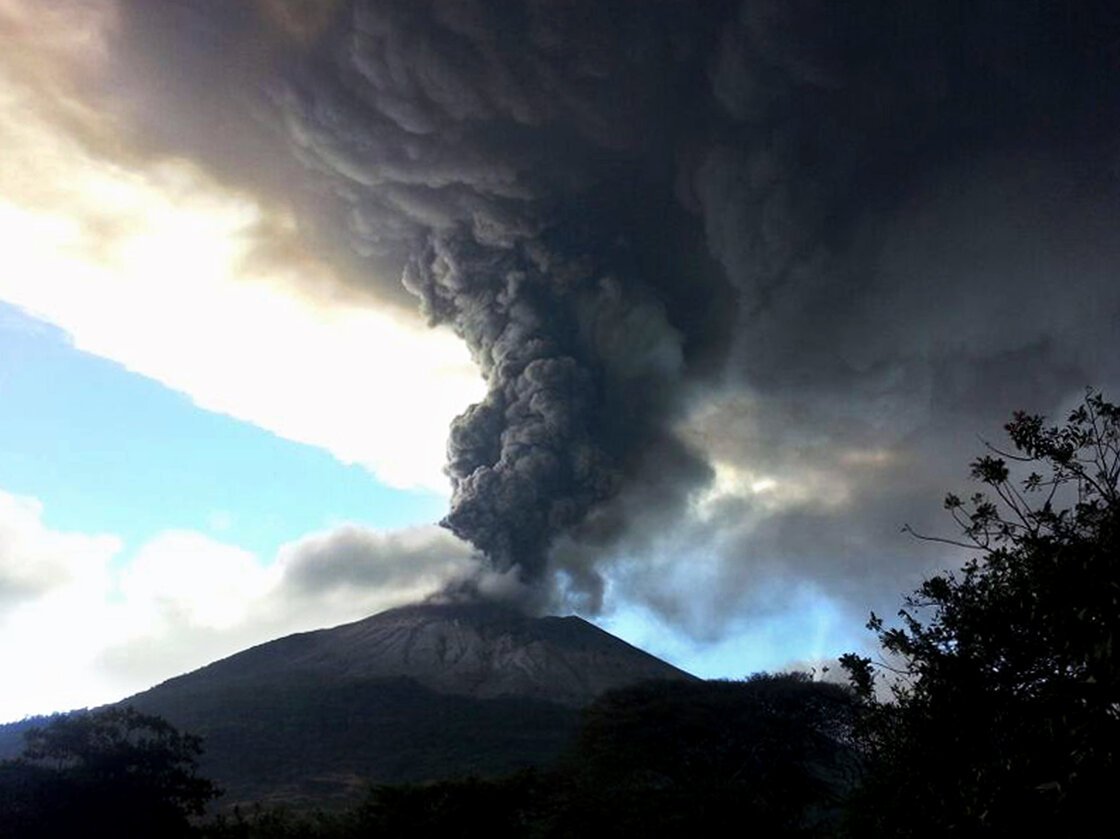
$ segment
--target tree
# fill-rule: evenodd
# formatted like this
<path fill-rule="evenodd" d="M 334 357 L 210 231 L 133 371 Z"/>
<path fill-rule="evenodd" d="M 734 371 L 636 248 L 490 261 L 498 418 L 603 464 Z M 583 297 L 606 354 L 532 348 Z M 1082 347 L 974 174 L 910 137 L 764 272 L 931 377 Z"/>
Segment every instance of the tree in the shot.
<path fill-rule="evenodd" d="M 76 713 L 58 717 L 45 727 L 30 729 L 25 736 L 25 749 L 20 758 L 0 763 L 0 835 L 27 836 L 105 835 L 174 837 L 189 834 L 189 816 L 201 815 L 207 802 L 218 794 L 211 783 L 195 774 L 201 747 L 200 738 L 181 733 L 160 717 L 142 714 L 129 707 Z"/>
<path fill-rule="evenodd" d="M 961 570 L 931 577 L 906 599 L 899 626 L 889 627 L 873 613 L 869 624 L 891 661 L 893 702 L 877 702 L 872 695 L 875 670 L 870 660 L 849 654 L 842 660 L 867 707 L 860 734 L 868 761 L 868 778 L 853 813 L 859 830 L 885 835 L 975 834 L 1010 835 L 1016 832 L 1096 835 L 1118 779 L 1115 752 L 1120 739 L 1120 670 L 1115 653 L 1120 616 L 1120 491 L 1120 409 L 1091 390 L 1064 424 L 1049 426 L 1041 416 L 1017 412 L 1005 427 L 1013 448 L 1008 452 L 992 446 L 971 464 L 971 477 L 988 488 L 965 499 L 949 494 L 944 505 L 962 531 L 959 539 L 928 538 L 961 546 L 974 552 Z"/>
<path fill-rule="evenodd" d="M 845 772 L 851 752 L 849 741 L 853 696 L 843 685 L 815 682 L 805 673 L 775 675 L 759 674 L 743 681 L 651 681 L 608 692 L 585 711 L 583 727 L 573 750 L 561 767 L 551 836 L 612 835 L 677 836 L 685 834 L 716 835 L 748 823 L 761 836 L 810 836 L 827 831 L 831 810 L 845 784 Z"/>

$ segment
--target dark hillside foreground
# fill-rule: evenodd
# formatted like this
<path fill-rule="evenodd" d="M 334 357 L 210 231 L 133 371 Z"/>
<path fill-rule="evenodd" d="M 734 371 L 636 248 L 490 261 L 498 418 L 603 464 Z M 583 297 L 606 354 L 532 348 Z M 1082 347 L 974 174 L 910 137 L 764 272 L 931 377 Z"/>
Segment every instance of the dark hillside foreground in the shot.
<path fill-rule="evenodd" d="M 166 696 L 142 694 L 134 699 L 136 707 L 164 715 L 182 729 L 201 733 L 207 748 L 200 762 L 202 771 L 224 788 L 223 807 L 238 802 L 282 802 L 303 807 L 355 802 L 369 783 L 396 783 L 473 775 L 492 776 L 550 763 L 561 753 L 578 727 L 578 710 L 545 700 L 519 698 L 479 699 L 439 693 L 406 678 L 324 682 L 294 678 L 286 681 L 247 680 L 237 684 Z"/>
<path fill-rule="evenodd" d="M 764 836 L 825 836 L 837 827 L 841 803 L 857 775 L 850 734 L 856 704 L 854 694 L 843 686 L 813 682 L 804 673 L 772 676 L 760 675 L 742 682 L 654 681 L 612 691 L 585 710 L 579 735 L 560 761 L 547 768 L 496 778 L 461 778 L 428 783 L 375 787 L 356 809 L 332 816 L 300 817 L 275 810 L 229 814 L 209 826 L 205 834 L 213 839 L 252 839 L 275 836 L 328 837 L 452 835 L 499 837 L 568 837 L 717 835 L 742 828 L 745 821 Z"/>

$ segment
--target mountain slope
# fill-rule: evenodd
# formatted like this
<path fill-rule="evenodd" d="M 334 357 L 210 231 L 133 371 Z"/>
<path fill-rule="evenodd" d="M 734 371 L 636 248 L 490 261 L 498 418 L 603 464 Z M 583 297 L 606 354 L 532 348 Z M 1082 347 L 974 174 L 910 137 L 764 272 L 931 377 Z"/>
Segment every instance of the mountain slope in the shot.
<path fill-rule="evenodd" d="M 200 774 L 213 780 L 225 793 L 220 806 L 256 801 L 320 806 L 353 801 L 369 783 L 397 783 L 472 775 L 499 775 L 551 762 L 566 748 L 579 724 L 579 710 L 562 705 L 520 697 L 482 700 L 435 692 L 408 678 L 320 680 L 294 677 L 286 678 L 254 678 L 175 691 L 150 690 L 125 701 L 139 710 L 163 716 L 181 729 L 203 736 L 205 750 L 200 761 Z"/>
<path fill-rule="evenodd" d="M 347 680 L 408 677 L 435 691 L 481 699 L 504 697 L 536 698 L 573 707 L 585 706 L 603 691 L 650 679 L 693 678 L 684 672 L 577 617 L 530 617 L 514 610 L 489 604 L 422 605 L 393 609 L 356 622 L 328 629 L 293 635 L 252 648 L 160 685 L 157 692 L 213 681 L 226 683 L 272 676 L 290 678 L 297 674 L 328 680 Z"/>

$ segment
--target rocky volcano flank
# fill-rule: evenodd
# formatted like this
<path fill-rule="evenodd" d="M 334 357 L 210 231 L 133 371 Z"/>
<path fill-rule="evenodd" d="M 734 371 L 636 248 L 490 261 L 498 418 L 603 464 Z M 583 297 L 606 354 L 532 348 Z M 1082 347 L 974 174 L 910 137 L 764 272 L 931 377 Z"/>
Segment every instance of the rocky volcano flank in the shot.
<path fill-rule="evenodd" d="M 252 648 L 161 685 L 156 692 L 199 681 L 255 680 L 303 675 L 330 682 L 407 677 L 436 692 L 483 699 L 518 697 L 538 699 L 578 708 L 607 690 L 650 679 L 692 678 L 688 674 L 598 628 L 577 616 L 532 618 L 509 608 L 490 604 L 422 605 L 393 609 L 356 622 L 328 629 L 293 635 Z"/>

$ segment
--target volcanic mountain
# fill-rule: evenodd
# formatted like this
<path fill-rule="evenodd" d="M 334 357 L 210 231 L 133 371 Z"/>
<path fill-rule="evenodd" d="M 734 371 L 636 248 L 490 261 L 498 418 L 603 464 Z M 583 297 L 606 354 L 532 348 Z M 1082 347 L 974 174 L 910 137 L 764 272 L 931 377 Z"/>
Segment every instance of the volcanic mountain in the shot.
<path fill-rule="evenodd" d="M 165 683 L 140 697 L 171 695 L 200 685 L 288 679 L 299 676 L 330 682 L 406 677 L 435 692 L 479 699 L 530 698 L 572 707 L 584 706 L 606 690 L 649 679 L 690 678 L 688 674 L 577 617 L 529 617 L 509 607 L 474 603 L 447 605 L 414 605 L 393 609 L 356 622 L 329 629 L 297 634 L 252 648 Z"/>
<path fill-rule="evenodd" d="M 552 762 L 568 744 L 578 724 L 580 709 L 604 691 L 648 680 L 695 678 L 577 617 L 530 617 L 505 606 L 473 604 L 405 606 L 334 628 L 292 635 L 249 649 L 163 683 L 121 702 L 164 717 L 181 729 L 204 737 L 201 771 L 225 790 L 225 805 L 241 801 L 284 801 L 295 805 L 345 803 L 367 784 L 425 780 L 471 774 L 489 775 Z"/>

